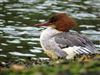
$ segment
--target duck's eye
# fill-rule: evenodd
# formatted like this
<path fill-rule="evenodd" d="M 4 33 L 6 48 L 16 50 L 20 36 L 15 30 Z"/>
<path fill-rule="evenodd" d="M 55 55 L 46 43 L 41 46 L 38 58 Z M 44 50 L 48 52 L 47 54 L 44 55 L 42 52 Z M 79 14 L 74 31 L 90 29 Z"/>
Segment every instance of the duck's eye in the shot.
<path fill-rule="evenodd" d="M 57 21 L 57 17 L 54 16 L 50 18 L 49 21 L 51 23 L 53 23 Z"/>

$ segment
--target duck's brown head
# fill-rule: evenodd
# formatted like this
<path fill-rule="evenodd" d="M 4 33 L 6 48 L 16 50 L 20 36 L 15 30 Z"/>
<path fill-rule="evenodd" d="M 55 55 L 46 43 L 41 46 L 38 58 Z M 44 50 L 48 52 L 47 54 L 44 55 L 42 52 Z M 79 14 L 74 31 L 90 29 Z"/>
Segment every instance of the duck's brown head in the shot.
<path fill-rule="evenodd" d="M 60 31 L 68 31 L 77 24 L 76 23 L 71 17 L 70 17 L 64 13 L 57 13 L 53 15 L 52 15 L 46 23 L 41 24 L 37 24 L 37 25 L 46 26 L 51 26 L 51 25 L 55 27 L 55 29 L 59 30 Z"/>

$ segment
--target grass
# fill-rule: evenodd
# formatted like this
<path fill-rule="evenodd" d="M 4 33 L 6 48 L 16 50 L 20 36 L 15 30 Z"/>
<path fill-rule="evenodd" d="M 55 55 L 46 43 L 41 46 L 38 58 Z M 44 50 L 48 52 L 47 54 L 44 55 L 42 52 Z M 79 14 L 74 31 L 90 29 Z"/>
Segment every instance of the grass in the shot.
<path fill-rule="evenodd" d="M 73 61 L 67 61 L 62 63 L 56 64 L 50 64 L 50 61 L 33 61 L 37 64 L 33 64 L 32 59 L 31 61 L 27 61 L 25 65 L 25 61 L 24 64 L 23 64 L 22 60 L 21 62 L 20 60 L 21 64 L 17 63 L 18 64 L 12 64 L 8 67 L 10 68 L 4 67 L 2 68 L 1 66 L 0 71 L 0 75 L 100 75 L 100 61 L 99 59 L 97 60 L 91 60 L 88 62 L 84 62 L 84 63 L 77 60 Z M 100 54 L 99 56 L 96 57 L 99 58 L 100 58 Z M 26 64 L 28 65 L 26 68 Z"/>

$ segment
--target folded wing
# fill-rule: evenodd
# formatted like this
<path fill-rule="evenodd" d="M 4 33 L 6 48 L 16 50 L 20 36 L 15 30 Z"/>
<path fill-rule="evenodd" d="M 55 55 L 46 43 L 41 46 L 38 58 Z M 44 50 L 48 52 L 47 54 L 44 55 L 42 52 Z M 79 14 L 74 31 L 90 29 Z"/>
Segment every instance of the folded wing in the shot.
<path fill-rule="evenodd" d="M 62 49 L 70 47 L 77 48 L 75 47 L 79 47 L 73 51 L 76 52 L 78 54 L 85 54 L 83 53 L 87 54 L 88 53 L 89 54 L 90 53 L 94 54 L 96 50 L 92 42 L 86 37 L 76 32 L 64 32 L 66 33 L 61 33 L 56 35 L 55 40 L 56 44 Z"/>

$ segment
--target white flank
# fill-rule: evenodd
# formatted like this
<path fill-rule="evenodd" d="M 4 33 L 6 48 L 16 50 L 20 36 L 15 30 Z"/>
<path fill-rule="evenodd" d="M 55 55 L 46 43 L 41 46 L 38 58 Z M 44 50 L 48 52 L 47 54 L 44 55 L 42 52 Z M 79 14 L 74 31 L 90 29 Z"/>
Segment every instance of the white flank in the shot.
<path fill-rule="evenodd" d="M 81 48 L 78 46 L 72 46 L 74 47 L 70 47 L 62 49 L 64 51 L 68 54 L 66 57 L 66 59 L 74 59 L 74 56 L 79 53 L 76 53 L 76 51 Z"/>

